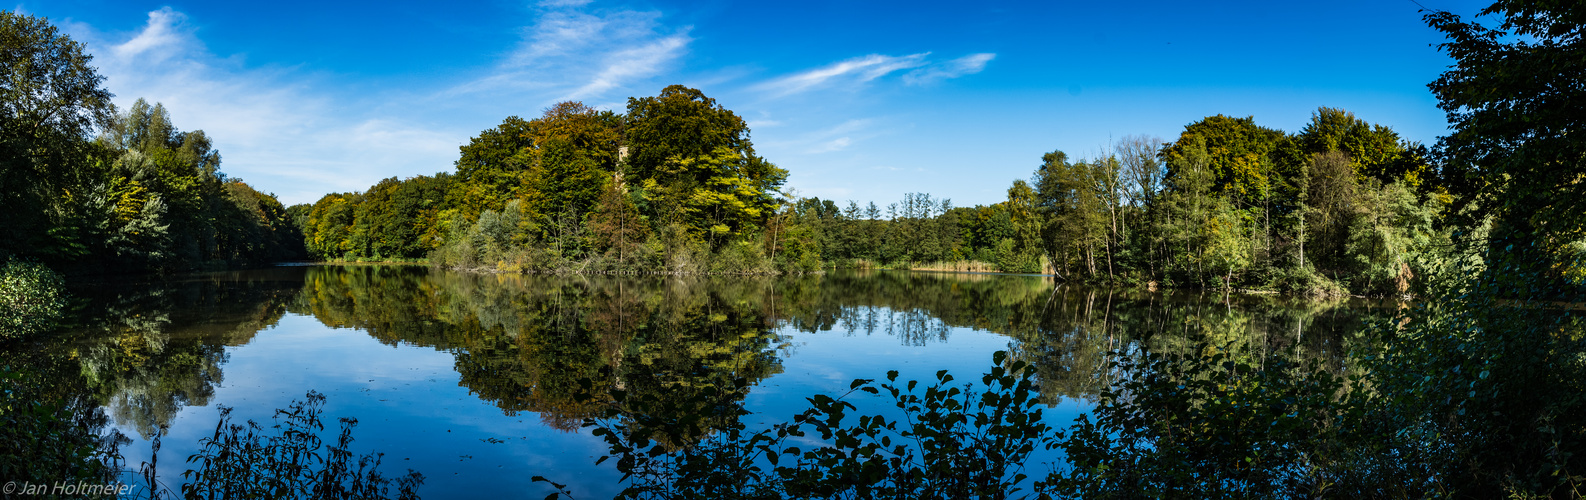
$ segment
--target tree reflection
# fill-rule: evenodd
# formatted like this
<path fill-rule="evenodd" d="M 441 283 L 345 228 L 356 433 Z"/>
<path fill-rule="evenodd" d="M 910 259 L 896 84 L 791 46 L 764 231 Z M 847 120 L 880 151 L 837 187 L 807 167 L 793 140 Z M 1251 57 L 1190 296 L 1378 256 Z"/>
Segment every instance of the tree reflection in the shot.
<path fill-rule="evenodd" d="M 43 354 L 78 358 L 86 389 L 107 406 L 119 424 L 131 427 L 146 439 L 168 424 L 183 407 L 191 405 L 207 406 L 216 386 L 223 380 L 222 364 L 227 360 L 226 347 L 245 344 L 258 332 L 279 322 L 301 276 L 301 269 L 288 269 L 207 274 L 167 282 L 95 284 L 75 292 L 83 298 L 74 341 L 60 346 L 61 351 Z"/>
<path fill-rule="evenodd" d="M 693 390 L 737 378 L 756 381 L 780 372 L 772 310 L 777 307 L 774 283 L 767 279 L 702 280 L 480 275 L 430 271 L 422 268 L 311 268 L 292 311 L 312 315 L 329 326 L 360 328 L 384 342 L 402 342 L 452 352 L 462 385 L 509 414 L 532 411 L 550 426 L 570 431 L 613 399 L 613 391 L 650 394 L 657 398 L 686 398 Z"/>
<path fill-rule="evenodd" d="M 1362 316 L 1397 304 L 1374 304 L 1357 301 L 1296 299 L 1272 295 L 1204 296 L 1193 293 L 1160 293 L 1126 289 L 1102 289 L 1056 285 L 1048 278 L 1029 276 L 903 272 L 830 274 L 801 285 L 812 290 L 786 296 L 784 321 L 790 327 L 809 332 L 836 330 L 851 334 L 887 334 L 910 346 L 945 341 L 954 327 L 991 331 L 1010 337 L 1010 352 L 1036 367 L 1046 403 L 1055 403 L 1059 398 L 1092 399 L 1111 379 L 1109 352 L 1183 351 L 1200 342 L 1231 348 L 1238 359 L 1255 359 L 1290 348 L 1307 363 L 1319 363 L 1333 370 L 1342 369 L 1345 333 L 1357 330 Z"/>
<path fill-rule="evenodd" d="M 632 419 L 650 418 L 657 411 L 696 413 L 698 430 L 718 427 L 755 384 L 782 371 L 782 359 L 792 352 L 778 332 L 891 336 L 907 346 L 950 342 L 952 333 L 967 328 L 1006 335 L 1011 358 L 1036 366 L 1044 402 L 1092 398 L 1118 376 L 1111 367 L 1115 353 L 1184 352 L 1203 340 L 1250 361 L 1294 346 L 1305 362 L 1341 369 L 1344 332 L 1355 330 L 1368 305 L 1337 300 L 1322 302 L 1265 296 L 1221 297 L 1068 287 L 1042 277 L 898 272 L 841 273 L 773 278 L 534 276 L 454 273 L 413 266 L 279 267 L 263 271 L 207 274 L 160 282 L 94 284 L 80 287 L 71 333 L 52 342 L 8 347 L 7 355 L 21 366 L 77 361 L 78 390 L 107 407 L 118 422 L 149 438 L 187 405 L 208 405 L 222 379 L 228 347 L 244 344 L 289 313 L 308 315 L 329 327 L 359 329 L 383 344 L 423 346 L 452 354 L 463 387 L 510 415 L 531 411 L 555 429 L 572 430 L 607 407 L 624 406 Z"/>

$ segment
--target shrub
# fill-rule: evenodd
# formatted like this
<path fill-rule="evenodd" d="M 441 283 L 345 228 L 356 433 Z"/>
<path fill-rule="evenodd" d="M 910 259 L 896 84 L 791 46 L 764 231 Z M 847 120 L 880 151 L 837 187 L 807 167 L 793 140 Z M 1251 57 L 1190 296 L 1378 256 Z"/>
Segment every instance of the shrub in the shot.
<path fill-rule="evenodd" d="M 8 366 L 0 366 L 0 451 L 0 479 L 23 483 L 49 484 L 61 481 L 69 483 L 105 483 L 114 477 L 120 463 L 119 446 L 124 438 L 118 433 L 101 433 L 107 422 L 104 412 L 93 399 L 82 395 L 64 399 L 50 396 L 43 376 L 35 372 L 18 371 Z"/>
<path fill-rule="evenodd" d="M 1034 450 L 1056 448 L 1058 435 L 1042 421 L 1033 368 L 998 351 L 991 371 L 980 378 L 981 386 L 958 385 L 945 370 L 937 373 L 935 382 L 919 394 L 917 381 L 897 382 L 897 371 L 889 371 L 886 384 L 858 378 L 844 396 L 815 395 L 807 399 L 812 407 L 783 424 L 752 433 L 738 419 L 749 413 L 736 403 L 748 387 L 740 378 L 735 386 L 692 392 L 688 398 L 632 398 L 618 390 L 615 404 L 602 419 L 587 420 L 584 425 L 606 441 L 611 452 L 596 463 L 613 459 L 630 484 L 620 496 L 628 498 L 1007 498 L 1028 483 L 1027 462 Z M 887 395 L 903 413 L 901 420 L 875 415 L 849 416 L 857 407 L 845 399 L 860 392 Z M 534 481 L 550 483 L 562 495 L 570 496 L 565 486 L 536 475 Z M 728 408 L 726 419 L 703 420 L 702 415 L 719 413 Z"/>
<path fill-rule="evenodd" d="M 342 417 L 340 433 L 335 445 L 325 446 L 317 434 L 325 428 L 319 417 L 325 396 L 311 390 L 304 401 L 294 401 L 285 409 L 275 410 L 279 435 L 261 436 L 262 427 L 251 420 L 245 425 L 230 423 L 230 408 L 222 407 L 213 436 L 201 441 L 202 449 L 186 460 L 198 466 L 183 473 L 183 497 L 192 498 L 329 498 L 364 499 L 388 498 L 392 481 L 378 472 L 382 454 L 368 454 L 357 457 L 356 469 L 351 461 L 354 456 L 350 450 L 352 428 L 358 424 L 356 419 Z M 396 479 L 397 498 L 417 499 L 416 488 L 423 483 L 423 475 L 411 470 Z"/>
<path fill-rule="evenodd" d="M 66 294 L 62 278 L 55 272 L 40 264 L 19 260 L 12 258 L 0 270 L 0 338 L 25 336 L 50 330 L 62 316 L 66 303 Z"/>

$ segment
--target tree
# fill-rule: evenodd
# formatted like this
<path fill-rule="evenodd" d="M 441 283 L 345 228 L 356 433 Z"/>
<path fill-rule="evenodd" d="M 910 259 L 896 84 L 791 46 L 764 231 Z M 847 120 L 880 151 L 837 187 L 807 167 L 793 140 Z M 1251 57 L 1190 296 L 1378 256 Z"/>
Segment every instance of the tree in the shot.
<path fill-rule="evenodd" d="M 59 241 L 60 232 L 51 235 L 48 230 L 64 227 L 51 219 L 53 209 L 73 194 L 84 195 L 94 179 L 91 143 L 85 141 L 94 127 L 109 124 L 114 117 L 113 95 L 102 87 L 104 76 L 98 75 L 82 45 L 61 33 L 46 20 L 5 10 L 0 13 L 0 64 L 6 75 L 0 78 L 0 214 L 0 233 L 8 235 L 0 245 L 0 253 L 28 252 L 68 243 Z"/>
<path fill-rule="evenodd" d="M 1036 207 L 1042 215 L 1042 238 L 1047 256 L 1054 267 L 1062 267 L 1066 272 L 1069 261 L 1082 261 L 1088 274 L 1093 277 L 1097 274 L 1096 247 L 1106 245 L 1106 226 L 1109 206 L 1104 206 L 1103 182 L 1098 176 L 1099 172 L 1086 162 L 1070 163 L 1065 152 L 1056 151 L 1043 155 L 1043 162 L 1034 175 Z"/>
<path fill-rule="evenodd" d="M 1115 147 L 1116 154 L 1121 160 L 1126 197 L 1133 206 L 1143 206 L 1148 204 L 1161 188 L 1162 181 L 1165 173 L 1162 164 L 1158 159 L 1159 148 L 1163 142 L 1160 138 L 1134 135 L 1123 138 Z"/>
<path fill-rule="evenodd" d="M 777 205 L 772 193 L 766 190 L 764 184 L 751 176 L 750 168 L 751 160 L 731 148 L 719 147 L 711 155 L 689 158 L 676 158 L 665 167 L 671 177 L 692 180 L 683 185 L 691 188 L 671 195 L 683 195 L 681 202 L 683 220 L 696 235 L 707 237 L 717 247 L 749 228 L 759 226 Z M 778 170 L 782 179 L 787 172 Z M 670 193 L 650 187 L 658 193 Z"/>
<path fill-rule="evenodd" d="M 655 97 L 633 98 L 628 99 L 626 133 L 630 152 L 630 174 L 637 179 L 656 178 L 673 158 L 695 158 L 713 155 L 717 149 L 725 147 L 753 161 L 759 161 L 754 152 L 746 123 L 731 111 L 724 108 L 699 90 L 679 85 L 670 85 Z"/>
<path fill-rule="evenodd" d="M 1215 177 L 1211 167 L 1212 159 L 1206 148 L 1205 139 L 1197 135 L 1190 135 L 1187 143 L 1181 140 L 1176 146 L 1180 151 L 1168 158 L 1170 176 L 1166 179 L 1169 187 L 1162 199 L 1162 208 L 1166 221 L 1161 235 L 1164 254 L 1171 261 L 1176 261 L 1182 269 L 1192 270 L 1196 280 L 1204 284 L 1204 261 L 1205 241 L 1203 231 L 1207 226 L 1207 222 L 1218 206 L 1226 201 L 1212 193 Z M 1174 258 L 1176 253 L 1181 258 Z"/>
<path fill-rule="evenodd" d="M 1184 158 L 1193 146 L 1194 138 L 1199 138 L 1207 156 L 1207 166 L 1212 177 L 1212 191 L 1229 196 L 1234 201 L 1247 206 L 1263 201 L 1270 193 L 1275 181 L 1273 169 L 1268 157 L 1277 147 L 1284 134 L 1280 131 L 1256 125 L 1253 117 L 1236 118 L 1217 114 L 1188 125 L 1178 140 L 1164 148 L 1162 155 L 1169 163 L 1167 176 L 1171 178 L 1179 175 L 1171 160 Z"/>
<path fill-rule="evenodd" d="M 354 227 L 356 206 L 363 196 L 358 193 L 339 193 L 326 195 L 316 202 L 309 214 L 307 222 L 303 227 L 307 249 L 312 257 L 320 260 L 344 258 L 353 248 L 349 240 Z"/>
<path fill-rule="evenodd" d="M 1557 281 L 1577 256 L 1569 247 L 1586 233 L 1586 138 L 1586 116 L 1579 112 L 1586 95 L 1581 75 L 1586 75 L 1586 6 L 1578 2 L 1502 0 L 1480 11 L 1479 16 L 1503 15 L 1503 23 L 1492 28 L 1442 10 L 1425 14 L 1426 22 L 1449 38 L 1438 47 L 1454 59 L 1454 64 L 1430 85 L 1453 130 L 1437 144 L 1445 169 L 1442 176 L 1456 200 L 1455 210 L 1467 228 L 1477 226 L 1488 213 L 1495 222 L 1491 234 L 1492 249 L 1511 249 L 1527 274 Z"/>
<path fill-rule="evenodd" d="M 1152 243 L 1162 221 L 1152 217 L 1160 215 L 1160 211 L 1153 209 L 1163 186 L 1165 168 L 1158 156 L 1163 142 L 1160 138 L 1136 135 L 1131 135 L 1123 138 L 1115 147 L 1114 152 L 1122 164 L 1122 170 L 1124 198 L 1130 206 L 1130 212 L 1136 214 L 1135 229 L 1126 223 L 1125 228 L 1131 232 L 1128 241 L 1128 247 L 1135 258 L 1140 260 L 1149 276 L 1156 276 L 1156 267 L 1163 257 L 1157 252 L 1158 246 Z"/>
<path fill-rule="evenodd" d="M 1417 185 L 1427 165 L 1402 161 L 1402 157 L 1409 152 L 1407 146 L 1391 128 L 1378 124 L 1370 124 L 1355 117 L 1353 113 L 1341 109 L 1322 107 L 1312 114 L 1312 120 L 1300 131 L 1298 139 L 1305 150 L 1312 154 L 1340 151 L 1346 154 L 1352 160 L 1355 172 L 1358 176 L 1375 178 L 1384 183 L 1388 183 L 1407 178 Z"/>
<path fill-rule="evenodd" d="M 507 201 L 521 195 L 521 173 L 532 165 L 532 159 L 523 153 L 534 145 L 530 123 L 516 116 L 510 116 L 497 126 L 482 132 L 460 148 L 460 157 L 456 162 L 455 189 L 448 191 L 446 205 L 457 210 L 464 220 L 473 221 L 485 210 L 501 210 Z"/>
<path fill-rule="evenodd" d="M 1036 191 L 1024 180 L 1015 180 L 1008 190 L 1007 213 L 1012 226 L 1012 237 L 997 242 L 999 257 L 998 267 L 1006 272 L 1033 273 L 1042 271 L 1040 259 L 1042 252 L 1042 244 L 1040 235 L 1043 225 L 1043 219 L 1038 212 Z"/>
<path fill-rule="evenodd" d="M 1343 257 L 1343 247 L 1361 195 L 1360 183 L 1353 170 L 1353 163 L 1348 155 L 1338 151 L 1315 154 L 1311 163 L 1305 170 L 1307 177 L 1304 181 L 1305 192 L 1303 218 L 1304 242 L 1309 243 L 1309 260 L 1338 268 Z"/>
<path fill-rule="evenodd" d="M 579 148 L 575 141 L 558 137 L 549 139 L 535 148 L 533 165 L 524 175 L 524 195 L 526 215 L 536 218 L 543 217 L 557 218 L 565 215 L 579 219 L 596 204 L 610 171 L 600 167 L 598 156 L 591 155 L 589 149 Z"/>
<path fill-rule="evenodd" d="M 595 240 L 593 246 L 599 250 L 612 249 L 616 251 L 619 261 L 630 258 L 635 247 L 644 242 L 650 233 L 648 226 L 640 216 L 637 208 L 623 184 L 617 178 L 605 183 L 599 202 L 590 216 L 590 229 Z"/>

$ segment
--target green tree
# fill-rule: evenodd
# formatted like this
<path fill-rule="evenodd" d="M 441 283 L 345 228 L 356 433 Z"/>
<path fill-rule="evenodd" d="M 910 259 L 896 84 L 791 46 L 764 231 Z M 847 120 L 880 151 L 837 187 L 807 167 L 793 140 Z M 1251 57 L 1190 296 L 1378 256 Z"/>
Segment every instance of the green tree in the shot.
<path fill-rule="evenodd" d="M 1043 155 L 1043 162 L 1034 175 L 1034 183 L 1037 206 L 1044 219 L 1042 231 L 1046 255 L 1054 267 L 1060 267 L 1067 275 L 1070 263 L 1079 262 L 1087 275 L 1093 278 L 1097 275 L 1097 253 L 1106 251 L 1106 231 L 1108 211 L 1104 206 L 1104 198 L 1098 172 L 1087 162 L 1070 163 L 1063 152 L 1056 151 Z"/>
<path fill-rule="evenodd" d="M 605 183 L 600 199 L 590 217 L 590 229 L 594 248 L 601 251 L 611 250 L 616 252 L 619 261 L 625 261 L 634 256 L 636 248 L 643 243 L 650 234 L 648 225 L 639 214 L 638 209 L 624 185 L 616 179 Z"/>
<path fill-rule="evenodd" d="M 82 248 L 76 234 L 90 223 L 62 219 L 73 211 L 69 205 L 84 203 L 97 176 L 95 151 L 86 139 L 96 126 L 105 126 L 113 120 L 112 94 L 101 86 L 104 79 L 90 64 L 92 58 L 80 43 L 62 34 L 45 19 L 8 11 L 0 12 L 0 65 L 6 72 L 0 79 L 0 213 L 0 232 L 8 235 L 0 245 L 0 253 L 50 253 L 60 257 L 82 256 L 81 250 L 74 252 L 69 248 Z"/>
<path fill-rule="evenodd" d="M 320 260 L 345 258 L 352 249 L 351 237 L 354 227 L 357 206 L 362 196 L 357 193 L 328 194 L 316 202 L 309 214 L 304 230 L 307 249 L 313 258 Z"/>
<path fill-rule="evenodd" d="M 521 173 L 533 165 L 531 158 L 523 153 L 533 146 L 531 123 L 516 116 L 509 116 L 498 126 L 486 130 L 470 140 L 469 144 L 460 147 L 460 156 L 455 165 L 455 187 L 447 192 L 446 206 L 457 211 L 467 221 L 472 222 L 485 210 L 501 210 L 506 202 L 521 195 Z"/>
<path fill-rule="evenodd" d="M 1165 223 L 1161 232 L 1162 244 L 1167 249 L 1162 253 L 1169 256 L 1170 264 L 1178 270 L 1187 273 L 1203 286 L 1205 282 L 1204 255 L 1206 243 L 1203 232 L 1208 226 L 1208 222 L 1223 200 L 1212 193 L 1216 178 L 1211 166 L 1212 159 L 1205 145 L 1205 140 L 1198 135 L 1189 137 L 1189 144 L 1178 144 L 1179 152 L 1168 158 L 1169 174 L 1168 181 L 1169 188 L 1162 198 Z"/>
<path fill-rule="evenodd" d="M 1025 180 L 1016 180 L 1009 189 L 1006 210 L 1012 229 L 1012 236 L 997 242 L 998 267 L 1007 272 L 1029 273 L 1042 272 L 1041 259 L 1042 249 L 1041 232 L 1044 222 L 1038 210 L 1038 203 L 1036 191 Z"/>
<path fill-rule="evenodd" d="M 1162 154 L 1168 165 L 1167 176 L 1170 180 L 1183 174 L 1175 166 L 1174 160 L 1180 160 L 1179 166 L 1195 146 L 1204 148 L 1212 185 L 1210 189 L 1246 206 L 1254 205 L 1268 197 L 1279 179 L 1268 157 L 1276 149 L 1284 135 L 1281 131 L 1256 125 L 1253 117 L 1237 118 L 1217 114 L 1186 126 L 1179 139 L 1165 147 Z"/>
<path fill-rule="evenodd" d="M 1297 140 L 1307 153 L 1314 154 L 1339 151 L 1347 155 L 1353 163 L 1355 173 L 1362 178 L 1374 178 L 1384 184 L 1402 180 L 1413 186 L 1418 185 L 1426 174 L 1427 165 L 1407 157 L 1412 154 L 1409 144 L 1401 139 L 1391 128 L 1378 124 L 1370 124 L 1355 117 L 1353 113 L 1340 109 L 1323 107 L 1312 114 L 1312 119 L 1298 134 Z"/>
<path fill-rule="evenodd" d="M 630 150 L 628 174 L 637 179 L 648 179 L 662 176 L 667 164 L 681 158 L 697 158 L 715 155 L 718 148 L 726 148 L 739 154 L 752 163 L 760 161 L 754 153 L 747 124 L 733 112 L 724 108 L 700 91 L 680 85 L 665 87 L 656 97 L 629 98 L 627 108 L 626 137 Z"/>
<path fill-rule="evenodd" d="M 592 157 L 586 149 L 578 148 L 575 142 L 559 138 L 552 138 L 536 147 L 534 164 L 524 177 L 526 209 L 530 217 L 558 218 L 570 215 L 574 219 L 580 218 L 595 205 L 610 174 L 610 170 L 602 169 L 596 157 Z"/>
<path fill-rule="evenodd" d="M 688 178 L 693 181 L 683 185 L 693 188 L 676 194 L 687 196 L 681 202 L 684 221 L 697 235 L 705 236 L 718 246 L 744 231 L 758 227 L 775 208 L 775 200 L 767 190 L 765 182 L 752 177 L 751 159 L 732 149 L 721 146 L 708 156 L 689 158 L 675 158 L 665 169 L 674 177 Z M 774 185 L 779 185 L 787 173 L 776 168 L 778 178 Z M 668 191 L 651 188 L 660 194 Z"/>
<path fill-rule="evenodd" d="M 1514 262 L 1528 264 L 1523 274 L 1561 281 L 1581 255 L 1572 246 L 1586 234 L 1586 186 L 1581 174 L 1586 171 L 1586 140 L 1577 103 L 1586 101 L 1586 87 L 1581 86 L 1581 75 L 1586 74 L 1582 29 L 1586 22 L 1586 6 L 1576 2 L 1502 0 L 1482 9 L 1480 16 L 1503 16 L 1501 24 L 1491 27 L 1442 10 L 1425 14 L 1425 21 L 1448 38 L 1439 46 L 1455 63 L 1429 86 L 1447 115 L 1452 133 L 1438 141 L 1445 171 L 1441 176 L 1458 203 L 1453 211 L 1467 228 L 1479 226 L 1485 216 L 1492 216 L 1491 246 L 1519 253 Z"/>

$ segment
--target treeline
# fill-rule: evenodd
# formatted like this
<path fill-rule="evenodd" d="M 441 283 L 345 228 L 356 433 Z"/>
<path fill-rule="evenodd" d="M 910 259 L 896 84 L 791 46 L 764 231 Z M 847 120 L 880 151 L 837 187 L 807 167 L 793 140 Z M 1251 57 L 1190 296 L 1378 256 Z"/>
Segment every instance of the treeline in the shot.
<path fill-rule="evenodd" d="M 287 210 L 304 233 L 310 254 L 320 260 L 429 260 L 440 267 L 518 272 L 581 272 L 764 273 L 813 270 L 822 267 L 872 267 L 1050 273 L 1068 281 L 1178 287 L 1274 289 L 1299 293 L 1396 295 L 1415 292 L 1415 278 L 1449 246 L 1454 227 L 1442 221 L 1454 202 L 1427 148 L 1341 109 L 1320 108 L 1297 134 L 1256 125 L 1254 118 L 1208 117 L 1188 125 L 1175 141 L 1130 136 L 1091 158 L 1073 158 L 1059 150 L 1045 155 L 1031 179 L 1014 181 L 1005 201 L 987 206 L 955 207 L 950 200 L 916 192 L 885 206 L 787 196 L 778 190 L 788 174 L 754 153 L 744 121 L 695 89 L 673 85 L 655 97 L 631 98 L 626 113 L 594 110 L 574 101 L 558 104 L 531 121 L 512 117 L 463 145 L 455 172 L 382 181 L 364 192 L 334 194 Z"/>
<path fill-rule="evenodd" d="M 1058 150 L 1043 156 L 1031 179 L 1014 181 L 1003 203 L 957 208 L 947 199 L 916 192 L 885 206 L 790 196 L 779 191 L 788 173 L 755 154 L 745 121 L 696 89 L 672 85 L 654 97 L 630 98 L 625 113 L 596 110 L 576 102 L 559 103 L 531 121 L 512 116 L 463 145 L 454 172 L 382 181 L 364 192 L 329 194 L 314 204 L 289 208 L 313 257 L 322 260 L 418 260 L 449 268 L 523 272 L 774 273 L 832 267 L 872 267 L 1050 273 L 1068 281 L 1178 287 L 1274 289 L 1299 293 L 1400 295 L 1415 291 L 1415 277 L 1448 246 L 1453 230 L 1440 222 L 1454 201 L 1427 148 L 1340 109 L 1320 108 L 1298 133 L 1256 125 L 1254 119 L 1213 116 L 1190 123 L 1175 141 L 1130 136 L 1090 158 L 1073 158 Z"/>
<path fill-rule="evenodd" d="M 806 232 L 789 223 L 789 211 L 779 190 L 788 173 L 755 154 L 746 122 L 697 90 L 674 84 L 653 97 L 629 98 L 626 113 L 597 110 L 576 102 L 559 103 L 531 121 L 512 116 L 463 145 L 454 173 L 382 181 L 365 192 L 327 195 L 314 204 L 293 206 L 288 210 L 303 229 L 310 254 L 320 260 L 380 260 L 429 258 L 433 264 L 451 268 L 527 272 L 584 272 L 765 273 L 814 270 L 819 266 L 819 251 Z"/>
<path fill-rule="evenodd" d="M 0 259 L 17 258 L 36 260 L 67 274 L 183 271 L 265 263 L 302 257 L 301 236 L 287 218 L 284 206 L 272 195 L 259 192 L 241 180 L 228 178 L 219 170 L 221 157 L 204 131 L 179 131 L 162 105 L 140 101 L 118 113 L 82 45 L 57 31 L 46 19 L 0 11 L 0 36 L 6 40 L 6 49 L 0 52 L 0 65 L 9 70 L 0 83 L 0 193 Z"/>
<path fill-rule="evenodd" d="M 882 210 L 872 203 L 862 208 L 853 200 L 840 208 L 830 200 L 800 199 L 793 211 L 797 222 L 810 227 L 826 261 L 910 268 L 975 268 L 960 264 L 943 266 L 942 261 L 980 260 L 987 269 L 1024 273 L 1045 272 L 1072 281 L 1225 288 L 1238 287 L 1321 293 L 1403 294 L 1410 291 L 1420 266 L 1449 243 L 1451 231 L 1437 224 L 1452 202 L 1423 146 L 1403 139 L 1386 126 L 1367 123 L 1342 109 L 1320 108 L 1305 127 L 1295 134 L 1256 125 L 1253 118 L 1208 117 L 1190 124 L 1174 142 L 1132 135 L 1092 158 L 1075 159 L 1060 150 L 1046 154 L 1030 180 L 1014 180 L 1005 201 L 988 206 L 953 207 L 950 201 L 912 193 Z"/>

